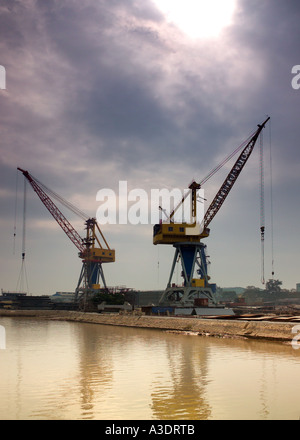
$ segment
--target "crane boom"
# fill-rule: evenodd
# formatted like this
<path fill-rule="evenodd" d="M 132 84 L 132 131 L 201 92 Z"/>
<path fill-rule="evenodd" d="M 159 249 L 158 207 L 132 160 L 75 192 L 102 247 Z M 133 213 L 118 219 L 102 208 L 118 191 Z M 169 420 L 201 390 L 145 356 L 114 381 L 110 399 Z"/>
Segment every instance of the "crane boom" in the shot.
<path fill-rule="evenodd" d="M 175 252 L 167 286 L 159 301 L 160 306 L 184 307 L 195 312 L 197 303 L 201 304 L 205 300 L 205 304 L 212 304 L 214 308 L 217 304 L 215 296 L 216 290 L 216 284 L 210 282 L 210 277 L 208 273 L 208 266 L 209 262 L 206 255 L 206 245 L 201 241 L 210 235 L 209 225 L 223 204 L 251 154 L 254 148 L 256 142 L 263 128 L 270 118 L 268 117 L 258 128 L 234 153 L 243 149 L 209 207 L 205 215 L 201 227 L 197 224 L 196 213 L 197 190 L 205 182 L 233 156 L 232 154 L 212 171 L 208 176 L 199 183 L 193 182 L 188 186 L 192 194 L 191 203 L 192 223 L 188 223 L 184 221 L 176 223 L 171 220 L 178 206 L 183 203 L 185 198 L 183 196 L 179 204 L 171 213 L 166 223 L 161 222 L 153 226 L 153 245 L 159 244 L 173 245 Z M 176 264 L 180 259 L 183 281 L 182 286 L 173 282 Z"/>
<path fill-rule="evenodd" d="M 34 190 L 37 194 L 42 202 L 57 222 L 73 243 L 77 247 L 80 252 L 84 252 L 85 248 L 84 244 L 82 239 L 78 233 L 71 224 L 62 213 L 59 209 L 37 183 L 33 177 L 29 173 L 29 172 L 22 169 L 18 167 L 18 170 L 22 172 L 25 177 L 29 182 Z"/>
<path fill-rule="evenodd" d="M 256 142 L 262 130 L 271 117 L 269 117 L 262 123 L 264 124 L 259 125 L 257 130 L 241 153 L 231 170 L 227 176 L 215 197 L 211 203 L 204 217 L 204 229 L 206 229 L 209 225 L 221 207 L 224 202 L 237 179 L 250 156 L 252 152 Z"/>
<path fill-rule="evenodd" d="M 261 125 L 258 125 L 258 129 L 251 136 L 249 141 L 247 138 L 247 144 L 243 143 L 243 149 L 228 175 L 211 203 L 204 216 L 202 223 L 203 228 L 195 229 L 195 223 L 189 224 L 184 222 L 180 223 L 170 223 L 177 208 L 184 202 L 186 195 L 192 193 L 192 205 L 193 217 L 196 218 L 196 207 L 195 202 L 197 189 L 201 187 L 201 181 L 198 185 L 194 180 L 189 186 L 190 191 L 184 195 L 181 201 L 171 213 L 166 222 L 154 225 L 153 230 L 153 244 L 174 244 L 184 242 L 199 243 L 201 239 L 208 237 L 210 232 L 208 227 L 226 199 L 229 193 L 254 149 L 255 144 L 262 130 L 270 118 L 269 116 Z M 229 158 L 233 157 L 230 154 Z M 217 169 L 221 168 L 218 165 Z M 202 180 L 206 181 L 207 179 Z M 227 160 L 223 164 L 227 162 Z"/>
<path fill-rule="evenodd" d="M 25 178 L 27 179 L 38 196 L 50 213 L 79 251 L 78 255 L 82 261 L 82 267 L 77 286 L 75 290 L 75 303 L 83 305 L 84 309 L 88 299 L 96 292 L 100 292 L 101 287 L 99 283 L 101 277 L 103 287 L 108 293 L 108 290 L 102 267 L 102 263 L 115 262 L 115 250 L 110 248 L 104 236 L 97 223 L 96 218 L 86 218 L 85 214 L 59 196 L 36 179 L 28 172 L 18 167 L 18 170 L 22 172 Z M 43 188 L 74 212 L 81 217 L 86 219 L 85 223 L 86 227 L 86 237 L 83 239 L 43 189 Z M 103 247 L 100 241 L 100 236 L 104 243 Z"/>

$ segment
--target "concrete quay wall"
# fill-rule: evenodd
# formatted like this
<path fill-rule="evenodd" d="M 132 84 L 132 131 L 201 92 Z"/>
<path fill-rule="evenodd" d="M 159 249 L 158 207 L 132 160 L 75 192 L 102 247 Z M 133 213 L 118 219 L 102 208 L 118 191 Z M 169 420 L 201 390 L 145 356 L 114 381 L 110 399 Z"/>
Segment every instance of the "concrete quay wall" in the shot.
<path fill-rule="evenodd" d="M 61 320 L 96 324 L 131 327 L 168 331 L 192 333 L 196 333 L 200 335 L 224 337 L 262 339 L 283 342 L 291 342 L 295 335 L 292 330 L 296 323 L 288 322 L 254 321 L 229 319 L 208 319 L 195 317 L 178 317 L 156 316 L 148 316 L 135 314 L 95 313 L 68 311 L 40 310 L 0 310 L 0 325 L 1 323 L 1 317 L 25 317 L 37 319 L 56 320 Z"/>

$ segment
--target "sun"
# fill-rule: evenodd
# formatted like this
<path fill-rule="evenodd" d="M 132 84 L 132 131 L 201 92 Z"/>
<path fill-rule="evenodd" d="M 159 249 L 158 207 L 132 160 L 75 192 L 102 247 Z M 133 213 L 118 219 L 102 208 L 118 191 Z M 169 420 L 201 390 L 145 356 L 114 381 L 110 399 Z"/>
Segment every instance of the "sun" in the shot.
<path fill-rule="evenodd" d="M 222 30 L 231 24 L 236 5 L 236 0 L 153 0 L 158 9 L 165 15 L 168 22 L 171 22 L 179 28 L 187 35 L 192 38 L 211 38 L 218 37 Z"/>

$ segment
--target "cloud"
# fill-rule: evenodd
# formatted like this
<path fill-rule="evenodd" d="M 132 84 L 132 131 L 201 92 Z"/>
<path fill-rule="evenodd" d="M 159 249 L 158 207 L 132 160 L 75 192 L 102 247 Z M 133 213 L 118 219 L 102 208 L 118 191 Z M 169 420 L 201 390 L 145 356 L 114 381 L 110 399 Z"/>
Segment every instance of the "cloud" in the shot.
<path fill-rule="evenodd" d="M 85 1 L 70 0 L 65 2 L 26 0 L 21 2 L 13 1 L 0 7 L 1 51 L 1 64 L 5 66 L 7 74 L 7 90 L 1 91 L 0 98 L 1 135 L 0 196 L 2 219 L 13 216 L 17 166 L 27 169 L 45 184 L 92 215 L 97 210 L 96 193 L 101 188 L 117 189 L 120 180 L 128 180 L 130 188 L 184 188 L 192 178 L 200 180 L 217 164 L 240 144 L 269 113 L 271 117 L 271 132 L 267 126 L 263 136 L 266 146 L 265 167 L 269 166 L 269 136 L 272 140 L 273 186 L 276 207 L 284 201 L 286 212 L 292 209 L 297 217 L 297 189 L 299 185 L 299 94 L 291 86 L 291 67 L 300 63 L 298 53 L 300 7 L 294 2 L 280 0 L 263 2 L 239 0 L 232 25 L 226 28 L 218 39 L 192 40 L 167 21 L 152 1 Z M 226 231 L 233 219 L 240 218 L 244 199 L 254 200 L 258 193 L 258 168 L 255 152 L 214 223 L 214 228 Z M 141 242 L 137 243 L 133 231 L 117 234 L 117 228 L 111 231 L 120 259 L 129 252 L 136 268 L 143 260 Z M 48 215 L 35 194 L 28 192 L 31 204 L 27 215 L 40 221 Z M 233 267 L 225 271 L 221 264 L 213 266 L 217 280 L 221 284 L 234 280 L 234 256 Z M 218 189 L 228 169 L 224 169 L 204 187 L 211 198 Z M 227 238 L 238 247 L 237 235 L 242 236 L 252 225 L 243 217 L 236 234 Z M 288 223 L 292 230 L 296 221 L 277 209 L 277 222 L 281 225 Z M 152 252 L 152 228 L 150 224 L 148 238 L 143 237 L 145 252 Z M 135 278 L 118 265 L 118 271 L 130 285 L 134 285 Z M 223 243 L 219 243 L 211 236 L 212 253 L 218 254 Z M 151 286 L 151 271 L 148 279 L 136 279 L 139 286 Z M 266 187 L 269 192 L 269 170 L 266 169 Z M 292 281 L 286 280 L 291 288 L 297 279 L 296 273 Z M 3 230 L 7 232 L 8 223 L 1 223 Z M 59 237 L 54 251 L 60 248 Z"/>

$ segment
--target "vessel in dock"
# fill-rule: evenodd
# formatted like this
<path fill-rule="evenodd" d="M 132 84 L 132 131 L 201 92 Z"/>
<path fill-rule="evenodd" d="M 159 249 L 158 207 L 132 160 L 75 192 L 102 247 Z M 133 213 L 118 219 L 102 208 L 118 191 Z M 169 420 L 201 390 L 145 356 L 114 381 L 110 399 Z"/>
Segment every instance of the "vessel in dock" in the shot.
<path fill-rule="evenodd" d="M 34 296 L 28 295 L 24 292 L 19 292 L 13 291 L 11 292 L 2 290 L 0 298 L 0 308 L 7 309 L 38 310 L 42 309 L 46 309 L 50 310 L 53 309 L 53 303 L 50 297 L 45 295 L 38 296 Z"/>

